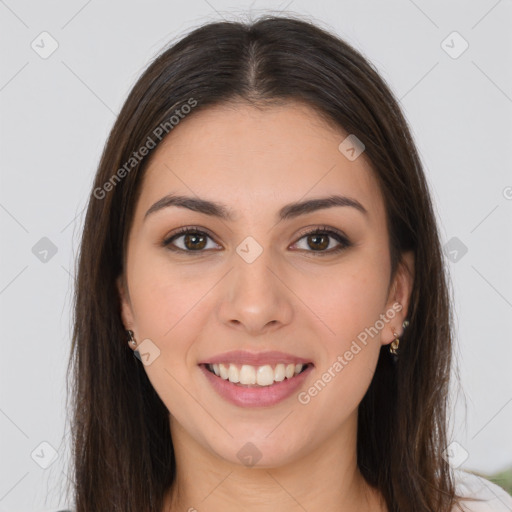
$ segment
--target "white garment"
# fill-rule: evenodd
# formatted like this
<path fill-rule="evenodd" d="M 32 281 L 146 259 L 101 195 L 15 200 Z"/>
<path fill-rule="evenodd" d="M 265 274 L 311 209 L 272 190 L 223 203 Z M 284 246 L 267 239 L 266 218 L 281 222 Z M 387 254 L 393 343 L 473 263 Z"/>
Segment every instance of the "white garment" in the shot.
<path fill-rule="evenodd" d="M 465 512 L 512 512 L 512 497 L 502 488 L 486 479 L 461 470 L 454 471 L 456 491 L 457 495 L 472 498 L 476 498 L 484 501 L 462 501 L 460 505 Z M 458 507 L 454 507 L 453 512 L 459 512 Z"/>

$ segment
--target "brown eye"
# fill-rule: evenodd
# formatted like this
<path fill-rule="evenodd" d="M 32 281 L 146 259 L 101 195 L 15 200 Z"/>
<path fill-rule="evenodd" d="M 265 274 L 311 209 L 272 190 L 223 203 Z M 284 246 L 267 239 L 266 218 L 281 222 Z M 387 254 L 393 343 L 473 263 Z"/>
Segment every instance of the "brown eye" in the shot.
<path fill-rule="evenodd" d="M 309 247 L 316 250 L 321 250 L 326 249 L 329 245 L 329 236 L 324 234 L 313 234 L 315 235 L 311 235 L 307 236 L 308 242 Z"/>
<path fill-rule="evenodd" d="M 173 251 L 190 252 L 204 252 L 204 249 L 207 248 L 208 240 L 212 238 L 206 233 L 200 230 L 193 228 L 183 228 L 183 229 L 169 237 L 162 242 L 162 245 Z M 181 243 L 175 243 L 181 239 Z"/>
<path fill-rule="evenodd" d="M 351 246 L 353 244 L 342 233 L 328 228 L 317 228 L 317 229 L 304 233 L 296 244 L 297 245 L 302 239 L 306 239 L 306 252 L 311 252 L 317 255 L 332 254 L 343 250 Z M 339 243 L 332 248 L 331 240 L 333 239 Z M 327 250 L 330 247 L 331 245 L 331 249 Z"/>
<path fill-rule="evenodd" d="M 199 254 L 220 247 L 213 240 L 209 234 L 199 229 L 191 227 L 186 227 L 162 241 L 162 245 L 172 251 L 186 253 L 195 253 Z M 345 249 L 352 245 L 348 238 L 340 232 L 325 228 L 317 228 L 302 235 L 296 245 L 302 240 L 306 240 L 306 248 L 301 248 L 308 252 L 318 255 L 323 255 L 336 253 Z M 208 247 L 209 240 L 212 242 L 213 246 Z M 332 246 L 333 239 L 337 244 Z"/>
<path fill-rule="evenodd" d="M 192 250 L 196 250 L 203 249 L 206 245 L 206 237 L 201 234 L 185 234 L 184 237 L 184 244 L 186 248 Z"/>

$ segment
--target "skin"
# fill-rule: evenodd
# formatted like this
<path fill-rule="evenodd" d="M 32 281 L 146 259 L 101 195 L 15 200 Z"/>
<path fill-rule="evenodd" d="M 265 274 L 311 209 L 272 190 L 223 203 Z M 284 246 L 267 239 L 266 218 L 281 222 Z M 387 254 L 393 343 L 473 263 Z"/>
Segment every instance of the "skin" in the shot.
<path fill-rule="evenodd" d="M 240 103 L 218 106 L 194 113 L 180 122 L 154 152 L 143 183 L 128 241 L 124 275 L 118 281 L 124 326 L 134 331 L 137 344 L 149 338 L 161 354 L 144 370 L 170 412 L 171 433 L 177 462 L 176 482 L 166 495 L 164 510 L 253 511 L 387 511 L 379 493 L 366 484 L 356 464 L 357 408 L 373 377 L 381 346 L 402 335 L 412 286 L 413 256 L 407 252 L 393 282 L 390 278 L 389 240 L 382 195 L 365 154 L 350 162 L 337 148 L 347 134 L 322 120 L 310 107 L 294 102 L 262 110 Z M 358 335 L 398 303 L 403 307 L 308 404 L 300 404 L 296 393 L 279 404 L 264 408 L 242 408 L 227 402 L 214 391 L 198 366 L 199 362 L 229 350 L 243 349 L 253 352 L 278 350 L 311 360 L 315 365 L 300 391 L 306 390 L 349 348 Z M 277 223 L 276 214 L 283 205 L 296 201 L 330 196 L 335 193 L 357 199 L 367 209 L 367 216 L 348 206 L 323 209 Z M 151 206 L 168 193 L 188 195 L 224 203 L 236 219 L 228 221 L 172 205 L 143 218 Z M 173 243 L 189 253 L 173 252 L 160 244 L 182 226 L 200 227 L 211 235 L 200 254 L 192 252 L 183 235 Z M 353 244 L 337 253 L 327 252 L 340 244 L 335 238 L 326 238 L 323 250 L 303 232 L 325 225 L 343 231 Z M 235 250 L 248 235 L 254 238 L 264 251 L 249 265 Z M 255 444 L 262 457 L 252 468 L 242 464 L 236 454 L 248 442 Z"/>

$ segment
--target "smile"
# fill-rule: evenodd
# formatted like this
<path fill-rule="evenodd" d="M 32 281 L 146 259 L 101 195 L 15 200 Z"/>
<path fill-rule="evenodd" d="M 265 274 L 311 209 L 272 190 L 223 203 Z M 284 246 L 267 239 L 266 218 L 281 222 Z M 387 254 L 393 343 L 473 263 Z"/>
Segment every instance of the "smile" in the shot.
<path fill-rule="evenodd" d="M 246 365 L 239 365 L 232 363 L 222 363 L 220 364 L 210 364 L 206 365 L 208 370 L 217 376 L 234 384 L 249 386 L 270 386 L 278 382 L 282 382 L 286 379 L 290 379 L 299 374 L 307 368 L 309 364 L 288 364 L 280 363 L 273 365 L 268 364 L 260 366 Z"/>
<path fill-rule="evenodd" d="M 227 402 L 240 407 L 267 407 L 275 405 L 298 392 L 315 366 L 311 363 L 285 364 L 279 363 L 274 366 L 270 365 L 254 366 L 244 364 L 240 366 L 229 363 L 213 363 L 211 364 L 199 364 L 200 369 L 215 392 Z M 233 383 L 231 379 L 239 381 Z"/>

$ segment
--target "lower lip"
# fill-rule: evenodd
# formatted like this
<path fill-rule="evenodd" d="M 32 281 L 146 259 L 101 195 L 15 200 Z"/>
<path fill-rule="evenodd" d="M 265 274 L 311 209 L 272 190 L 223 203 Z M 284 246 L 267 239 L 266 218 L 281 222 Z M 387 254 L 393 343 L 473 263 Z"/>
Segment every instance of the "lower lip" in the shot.
<path fill-rule="evenodd" d="M 262 407 L 274 405 L 284 400 L 293 394 L 301 385 L 307 377 L 314 366 L 310 364 L 304 371 L 290 379 L 286 379 L 269 386 L 255 387 L 245 387 L 234 384 L 217 376 L 208 370 L 204 364 L 199 366 L 217 393 L 232 404 L 243 407 Z"/>

